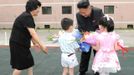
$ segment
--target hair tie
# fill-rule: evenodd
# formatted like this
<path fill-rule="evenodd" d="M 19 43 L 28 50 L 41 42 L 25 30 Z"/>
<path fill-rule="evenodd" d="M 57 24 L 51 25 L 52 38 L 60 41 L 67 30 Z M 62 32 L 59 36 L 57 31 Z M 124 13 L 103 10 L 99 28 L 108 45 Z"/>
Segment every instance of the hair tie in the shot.
<path fill-rule="evenodd" d="M 105 16 L 108 22 L 110 19 L 111 18 L 107 15 L 105 15 Z"/>

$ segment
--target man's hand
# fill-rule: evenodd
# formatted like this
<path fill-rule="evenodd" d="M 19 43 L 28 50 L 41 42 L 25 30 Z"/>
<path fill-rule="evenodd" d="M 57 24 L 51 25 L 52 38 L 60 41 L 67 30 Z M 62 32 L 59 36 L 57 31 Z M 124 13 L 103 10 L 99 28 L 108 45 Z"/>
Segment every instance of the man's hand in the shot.
<path fill-rule="evenodd" d="M 80 42 L 84 42 L 85 41 L 85 37 L 83 36 L 80 40 Z"/>

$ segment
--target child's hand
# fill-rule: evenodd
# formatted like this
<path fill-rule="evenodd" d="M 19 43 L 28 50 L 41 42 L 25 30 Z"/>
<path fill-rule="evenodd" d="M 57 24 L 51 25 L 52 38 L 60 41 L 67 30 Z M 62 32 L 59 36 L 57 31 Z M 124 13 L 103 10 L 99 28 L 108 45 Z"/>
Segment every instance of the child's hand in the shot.
<path fill-rule="evenodd" d="M 98 51 L 100 49 L 96 46 L 92 45 L 92 48 L 96 51 Z"/>
<path fill-rule="evenodd" d="M 74 49 L 78 52 L 80 52 L 80 48 L 78 48 Z"/>

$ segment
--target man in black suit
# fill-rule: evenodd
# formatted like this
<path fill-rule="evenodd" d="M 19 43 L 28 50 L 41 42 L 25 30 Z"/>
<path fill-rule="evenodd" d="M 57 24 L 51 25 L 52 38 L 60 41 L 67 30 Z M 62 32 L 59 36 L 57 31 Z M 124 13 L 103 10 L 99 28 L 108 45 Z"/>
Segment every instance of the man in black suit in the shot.
<path fill-rule="evenodd" d="M 90 5 L 89 1 L 86 0 L 84 1 L 85 0 L 78 2 L 77 7 L 79 10 L 79 11 L 76 15 L 78 26 L 78 30 L 83 33 L 84 32 L 88 31 L 89 32 L 93 32 L 97 30 L 98 28 L 98 23 L 100 18 L 104 15 L 101 9 L 94 7 Z M 82 52 L 81 57 L 80 65 L 79 72 L 80 74 L 78 75 L 85 75 L 85 74 L 88 69 L 89 61 L 91 53 L 92 47 L 90 51 L 89 49 L 89 52 L 85 53 L 86 52 Z M 93 50 L 94 51 L 94 55 L 97 53 L 95 52 L 97 51 Z M 99 75 L 99 73 L 95 73 L 95 75 Z"/>

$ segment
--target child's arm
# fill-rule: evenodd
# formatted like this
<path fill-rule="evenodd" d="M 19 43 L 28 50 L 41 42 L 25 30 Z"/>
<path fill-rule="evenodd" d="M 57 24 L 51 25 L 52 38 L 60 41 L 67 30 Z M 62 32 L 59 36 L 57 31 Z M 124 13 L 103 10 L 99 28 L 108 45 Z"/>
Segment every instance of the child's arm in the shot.
<path fill-rule="evenodd" d="M 89 35 L 85 35 L 85 42 L 89 43 L 91 45 L 96 45 L 97 38 L 99 33 L 95 32 L 91 33 Z"/>
<path fill-rule="evenodd" d="M 99 50 L 100 46 L 100 45 L 99 41 L 96 41 L 96 45 L 92 45 L 92 48 L 97 51 Z"/>
<path fill-rule="evenodd" d="M 73 46 L 75 50 L 76 51 L 80 51 L 80 47 L 78 43 L 76 41 L 73 45 Z"/>
<path fill-rule="evenodd" d="M 118 41 L 118 39 L 115 43 L 114 48 L 115 46 L 115 50 L 120 50 L 121 48 L 117 45 Z"/>
<path fill-rule="evenodd" d="M 120 39 L 116 41 L 115 44 L 115 50 L 122 50 L 120 49 L 125 48 L 124 43 L 124 41 Z"/>
<path fill-rule="evenodd" d="M 121 40 L 119 35 L 115 33 L 115 36 L 116 40 L 114 46 L 115 50 L 121 50 L 121 47 L 118 45 L 122 43 L 122 47 L 124 44 L 123 40 Z"/>
<path fill-rule="evenodd" d="M 124 46 L 124 44 L 123 40 L 117 40 L 115 43 L 115 50 L 121 50 L 122 52 L 123 57 L 124 55 L 124 54 L 128 52 L 127 48 Z"/>
<path fill-rule="evenodd" d="M 75 50 L 76 52 L 80 52 L 80 48 L 76 48 Z"/>

